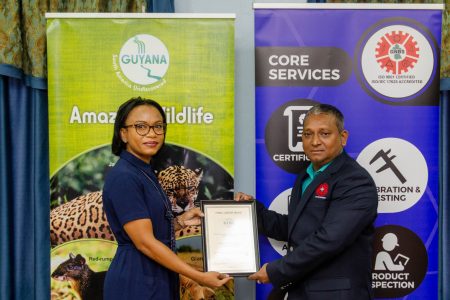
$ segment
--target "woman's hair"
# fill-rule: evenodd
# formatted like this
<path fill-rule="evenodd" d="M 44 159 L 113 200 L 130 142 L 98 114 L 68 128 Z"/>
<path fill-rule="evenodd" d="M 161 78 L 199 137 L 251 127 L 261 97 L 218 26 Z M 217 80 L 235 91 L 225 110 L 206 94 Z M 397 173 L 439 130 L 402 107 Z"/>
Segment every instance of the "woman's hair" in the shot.
<path fill-rule="evenodd" d="M 327 104 L 317 104 L 310 108 L 310 109 L 306 114 L 304 121 L 305 120 L 310 116 L 312 115 L 327 114 L 335 117 L 336 125 L 340 133 L 344 130 L 344 117 L 342 113 L 334 106 Z"/>
<path fill-rule="evenodd" d="M 163 118 L 163 123 L 166 123 L 166 116 L 164 111 L 160 104 L 153 100 L 139 97 L 131 98 L 120 106 L 117 112 L 115 121 L 114 126 L 114 132 L 112 142 L 112 153 L 119 156 L 122 150 L 126 149 L 126 144 L 122 141 L 120 132 L 123 127 L 127 118 L 129 114 L 134 108 L 142 105 L 146 105 L 154 107 L 159 111 Z M 166 133 L 165 131 L 164 137 Z"/>

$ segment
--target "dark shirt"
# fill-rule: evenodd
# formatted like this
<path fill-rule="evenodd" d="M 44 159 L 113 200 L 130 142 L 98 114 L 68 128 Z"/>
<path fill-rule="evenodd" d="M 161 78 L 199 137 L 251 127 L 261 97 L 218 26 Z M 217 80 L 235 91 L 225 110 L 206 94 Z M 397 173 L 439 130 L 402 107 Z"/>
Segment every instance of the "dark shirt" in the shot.
<path fill-rule="evenodd" d="M 151 219 L 153 227 L 153 233 L 156 238 L 170 248 L 173 235 L 171 228 L 172 222 L 168 215 L 170 211 L 170 205 L 150 165 L 126 151 L 122 151 L 119 160 L 111 171 L 107 175 L 103 191 L 103 205 L 110 226 L 118 243 L 117 251 L 106 276 L 104 287 L 104 299 L 112 300 L 117 299 L 178 299 L 178 275 L 152 260 L 135 248 L 130 238 L 123 227 L 128 222 L 140 219 Z"/>

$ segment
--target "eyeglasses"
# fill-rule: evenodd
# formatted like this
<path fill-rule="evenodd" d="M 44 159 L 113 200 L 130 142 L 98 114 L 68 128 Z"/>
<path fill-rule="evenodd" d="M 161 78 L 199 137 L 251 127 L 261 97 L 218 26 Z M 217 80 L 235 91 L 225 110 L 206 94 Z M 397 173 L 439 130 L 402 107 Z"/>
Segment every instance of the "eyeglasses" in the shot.
<path fill-rule="evenodd" d="M 149 125 L 146 123 L 137 123 L 135 124 L 127 125 L 123 126 L 123 128 L 134 127 L 138 135 L 145 136 L 150 132 L 150 129 L 153 129 L 154 133 L 158 135 L 161 135 L 165 133 L 167 126 L 168 125 L 164 123 L 160 123 L 153 125 Z"/>

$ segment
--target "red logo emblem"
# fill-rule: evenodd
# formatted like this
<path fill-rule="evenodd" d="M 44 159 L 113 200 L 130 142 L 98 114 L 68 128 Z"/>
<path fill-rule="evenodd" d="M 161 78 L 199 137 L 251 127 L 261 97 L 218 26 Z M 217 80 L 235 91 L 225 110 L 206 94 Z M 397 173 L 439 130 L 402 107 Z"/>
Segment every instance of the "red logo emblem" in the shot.
<path fill-rule="evenodd" d="M 321 197 L 325 197 L 328 193 L 328 185 L 327 183 L 323 183 L 319 185 L 316 190 L 316 196 Z"/>
<path fill-rule="evenodd" d="M 382 37 L 380 38 L 376 52 L 376 59 L 382 69 L 392 74 L 397 74 L 408 73 L 415 65 L 419 59 L 419 48 L 417 47 L 417 43 L 411 34 L 400 31 L 392 31 L 391 33 L 387 33 Z"/>

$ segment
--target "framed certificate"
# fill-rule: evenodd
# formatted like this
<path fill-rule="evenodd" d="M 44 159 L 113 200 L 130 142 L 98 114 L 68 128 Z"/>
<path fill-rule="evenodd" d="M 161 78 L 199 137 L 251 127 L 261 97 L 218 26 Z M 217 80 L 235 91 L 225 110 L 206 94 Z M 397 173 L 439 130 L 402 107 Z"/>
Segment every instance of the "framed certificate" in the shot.
<path fill-rule="evenodd" d="M 204 261 L 204 271 L 215 271 L 228 274 L 234 276 L 247 276 L 259 270 L 259 252 L 255 203 L 251 201 L 217 200 L 201 200 L 201 209 L 205 215 L 202 224 L 203 234 L 202 236 Z"/>

